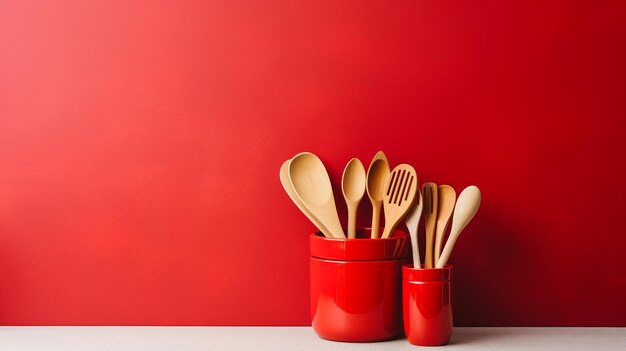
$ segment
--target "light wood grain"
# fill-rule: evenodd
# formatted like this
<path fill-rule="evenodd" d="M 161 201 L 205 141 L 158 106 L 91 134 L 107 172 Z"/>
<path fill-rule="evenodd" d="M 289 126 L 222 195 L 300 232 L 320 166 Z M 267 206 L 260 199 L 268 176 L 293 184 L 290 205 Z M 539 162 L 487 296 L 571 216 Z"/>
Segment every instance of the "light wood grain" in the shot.
<path fill-rule="evenodd" d="M 356 238 L 356 220 L 359 203 L 364 195 L 366 186 L 366 173 L 363 165 L 359 159 L 353 158 L 347 164 L 342 176 L 342 192 L 347 205 L 348 215 L 348 238 L 352 239 Z"/>
<path fill-rule="evenodd" d="M 454 212 L 450 234 L 439 260 L 437 261 L 436 268 L 443 268 L 448 260 L 456 242 L 462 231 L 472 219 L 475 215 L 480 205 L 481 199 L 481 191 L 475 186 L 469 186 L 462 191 L 457 200 Z"/>
<path fill-rule="evenodd" d="M 291 161 L 288 168 L 289 178 L 295 192 L 302 203 L 329 231 L 331 235 L 337 238 L 346 238 L 338 217 L 331 184 L 328 174 L 321 160 L 314 154 L 308 152 L 304 152 L 295 156 Z"/>
<path fill-rule="evenodd" d="M 438 185 L 438 204 L 437 219 L 434 252 L 434 263 L 439 260 L 441 253 L 444 236 L 454 209 L 456 198 L 456 192 L 450 185 Z"/>
<path fill-rule="evenodd" d="M 368 169 L 367 176 L 367 183 L 366 190 L 372 206 L 372 214 L 371 237 L 374 239 L 379 237 L 380 225 L 380 215 L 382 204 L 383 204 L 386 181 L 390 173 L 390 169 L 389 164 L 385 155 L 382 151 L 378 151 L 372 160 Z"/>
<path fill-rule="evenodd" d="M 416 173 L 412 166 L 405 164 L 400 164 L 394 168 L 388 179 L 383 205 L 385 216 L 385 227 L 381 238 L 388 238 L 395 229 L 398 224 L 412 207 L 416 197 L 418 185 L 418 181 Z"/>
<path fill-rule="evenodd" d="M 437 220 L 438 202 L 438 189 L 436 184 L 432 182 L 423 183 L 422 191 L 424 202 L 423 214 L 425 222 L 425 234 L 426 238 L 425 243 L 425 268 L 433 268 L 435 263 L 434 260 L 434 243 Z"/>
<path fill-rule="evenodd" d="M 296 194 L 291 183 L 289 179 L 288 169 L 291 159 L 285 161 L 282 165 L 280 169 L 280 180 L 283 187 L 285 191 L 291 199 L 305 216 L 327 237 L 332 238 L 333 236 L 328 230 L 302 203 Z"/>
<path fill-rule="evenodd" d="M 405 223 L 409 232 L 411 241 L 412 252 L 413 260 L 413 267 L 416 269 L 421 269 L 421 262 L 420 258 L 418 241 L 419 225 L 420 219 L 422 214 L 423 206 L 423 201 L 421 193 L 417 185 L 417 198 L 412 208 L 405 217 Z"/>

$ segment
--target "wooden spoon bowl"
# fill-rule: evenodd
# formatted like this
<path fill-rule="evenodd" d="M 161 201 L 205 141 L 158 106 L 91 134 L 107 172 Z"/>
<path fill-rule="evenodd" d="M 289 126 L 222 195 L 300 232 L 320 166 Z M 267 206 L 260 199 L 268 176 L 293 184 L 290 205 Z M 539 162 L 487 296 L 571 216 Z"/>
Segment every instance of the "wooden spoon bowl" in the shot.
<path fill-rule="evenodd" d="M 321 160 L 314 154 L 308 152 L 304 152 L 294 156 L 290 163 L 288 171 L 290 181 L 297 196 L 305 207 L 315 217 L 323 224 L 334 237 L 339 238 L 346 238 L 338 217 L 331 184 L 328 174 Z"/>
<path fill-rule="evenodd" d="M 348 210 L 348 238 L 352 239 L 356 238 L 356 216 L 359 203 L 364 195 L 366 186 L 366 174 L 362 163 L 357 158 L 353 158 L 349 162 L 344 170 L 342 177 L 342 191 Z"/>
<path fill-rule="evenodd" d="M 373 207 L 372 214 L 371 238 L 375 239 L 379 237 L 380 219 L 380 212 L 385 195 L 385 190 L 387 179 L 390 173 L 390 169 L 389 164 L 385 155 L 381 150 L 374 157 L 370 164 L 367 174 L 367 183 L 366 190 Z"/>

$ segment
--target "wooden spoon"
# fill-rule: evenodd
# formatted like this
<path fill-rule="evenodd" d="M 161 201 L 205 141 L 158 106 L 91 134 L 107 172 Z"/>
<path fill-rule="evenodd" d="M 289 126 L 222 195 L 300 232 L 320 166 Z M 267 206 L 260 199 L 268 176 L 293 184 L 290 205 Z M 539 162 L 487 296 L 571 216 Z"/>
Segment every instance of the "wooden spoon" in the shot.
<path fill-rule="evenodd" d="M 475 215 L 480 205 L 481 199 L 481 191 L 475 186 L 469 186 L 461 192 L 456 203 L 453 218 L 451 230 L 450 234 L 440 258 L 437 262 L 436 268 L 443 268 L 447 262 L 457 239 L 462 231 Z"/>
<path fill-rule="evenodd" d="M 425 251 L 425 268 L 433 268 L 435 263 L 433 257 L 434 250 L 433 247 L 435 235 L 438 206 L 438 193 L 437 184 L 430 182 L 423 184 L 422 190 L 424 201 L 424 207 L 423 211 L 424 213 L 426 234 Z"/>
<path fill-rule="evenodd" d="M 332 188 L 328 174 L 321 160 L 314 154 L 308 152 L 304 152 L 297 155 L 291 160 L 288 170 L 289 178 L 295 193 L 302 203 L 329 231 L 332 236 L 336 238 L 346 238 L 339 220 L 334 199 Z"/>
<path fill-rule="evenodd" d="M 385 155 L 382 151 L 378 151 L 372 160 L 368 169 L 367 176 L 367 183 L 366 190 L 373 207 L 372 214 L 371 238 L 374 239 L 379 237 L 380 225 L 380 213 L 385 195 L 385 189 L 387 178 L 390 173 L 390 169 L 389 164 Z"/>
<path fill-rule="evenodd" d="M 305 216 L 327 237 L 332 238 L 332 234 L 326 228 L 302 203 L 296 194 L 290 181 L 288 172 L 289 164 L 291 160 L 286 160 L 282 165 L 280 169 L 280 180 L 283 187 L 291 199 Z"/>
<path fill-rule="evenodd" d="M 434 262 L 438 262 L 441 252 L 445 232 L 448 227 L 449 221 L 453 212 L 456 200 L 456 193 L 454 189 L 447 185 L 440 185 L 438 188 L 438 205 L 435 242 L 434 251 Z"/>
<path fill-rule="evenodd" d="M 398 224 L 412 207 L 417 194 L 418 182 L 416 173 L 412 166 L 405 164 L 401 164 L 396 166 L 389 176 L 384 201 L 385 227 L 381 238 L 388 238 L 394 230 Z"/>
<path fill-rule="evenodd" d="M 418 229 L 423 207 L 423 202 L 421 192 L 418 186 L 417 193 L 417 198 L 413 207 L 407 214 L 405 218 L 405 223 L 409 232 L 412 246 L 413 264 L 414 269 L 421 269 L 421 264 L 419 252 L 418 239 Z"/>
<path fill-rule="evenodd" d="M 352 158 L 348 163 L 342 176 L 342 191 L 348 210 L 348 238 L 352 239 L 356 238 L 356 217 L 359 203 L 364 195 L 366 186 L 366 175 L 364 167 L 360 160 L 356 158 Z"/>

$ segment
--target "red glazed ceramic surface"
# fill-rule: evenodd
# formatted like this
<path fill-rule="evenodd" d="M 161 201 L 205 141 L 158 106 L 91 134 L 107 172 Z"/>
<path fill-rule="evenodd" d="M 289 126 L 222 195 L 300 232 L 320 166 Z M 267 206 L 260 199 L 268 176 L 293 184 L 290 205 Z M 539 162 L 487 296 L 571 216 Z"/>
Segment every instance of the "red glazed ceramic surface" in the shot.
<path fill-rule="evenodd" d="M 399 336 L 402 332 L 401 281 L 401 269 L 408 255 L 408 234 L 397 230 L 390 239 L 369 239 L 369 230 L 359 230 L 361 239 L 330 239 L 315 235 L 311 235 L 311 258 L 310 263 L 311 285 L 311 315 L 313 328 L 320 337 L 331 340 L 353 342 L 364 342 L 388 340 Z"/>
<path fill-rule="evenodd" d="M 318 233 L 311 235 L 310 240 L 311 256 L 324 259 L 354 261 L 390 260 L 408 256 L 409 250 L 408 244 L 410 240 L 405 232 L 396 230 L 390 238 L 382 239 L 369 240 L 370 229 L 357 228 L 357 239 L 349 240 L 345 239 L 327 238 Z"/>
<path fill-rule="evenodd" d="M 441 269 L 413 269 L 411 265 L 404 265 L 402 269 L 403 278 L 402 291 L 404 329 L 408 339 L 411 344 L 422 346 L 434 346 L 447 344 L 451 335 L 453 325 L 451 283 L 452 266 L 448 265 Z"/>

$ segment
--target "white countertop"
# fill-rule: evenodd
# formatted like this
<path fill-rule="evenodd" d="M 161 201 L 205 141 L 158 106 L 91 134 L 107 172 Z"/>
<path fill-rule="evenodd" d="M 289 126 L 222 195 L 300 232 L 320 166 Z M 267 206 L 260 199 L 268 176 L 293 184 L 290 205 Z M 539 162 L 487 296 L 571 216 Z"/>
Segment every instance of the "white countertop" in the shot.
<path fill-rule="evenodd" d="M 415 350 L 415 346 L 410 345 L 406 339 L 374 343 L 340 343 L 320 339 L 310 327 L 0 327 L 0 350 L 7 351 L 35 350 L 39 351 L 56 350 L 79 350 L 83 351 L 100 350 L 114 351 L 133 350 L 173 350 L 180 351 L 203 350 L 270 350 L 274 351 L 287 350 Z M 455 328 L 449 346 L 444 346 L 446 350 L 626 350 L 626 328 Z"/>

